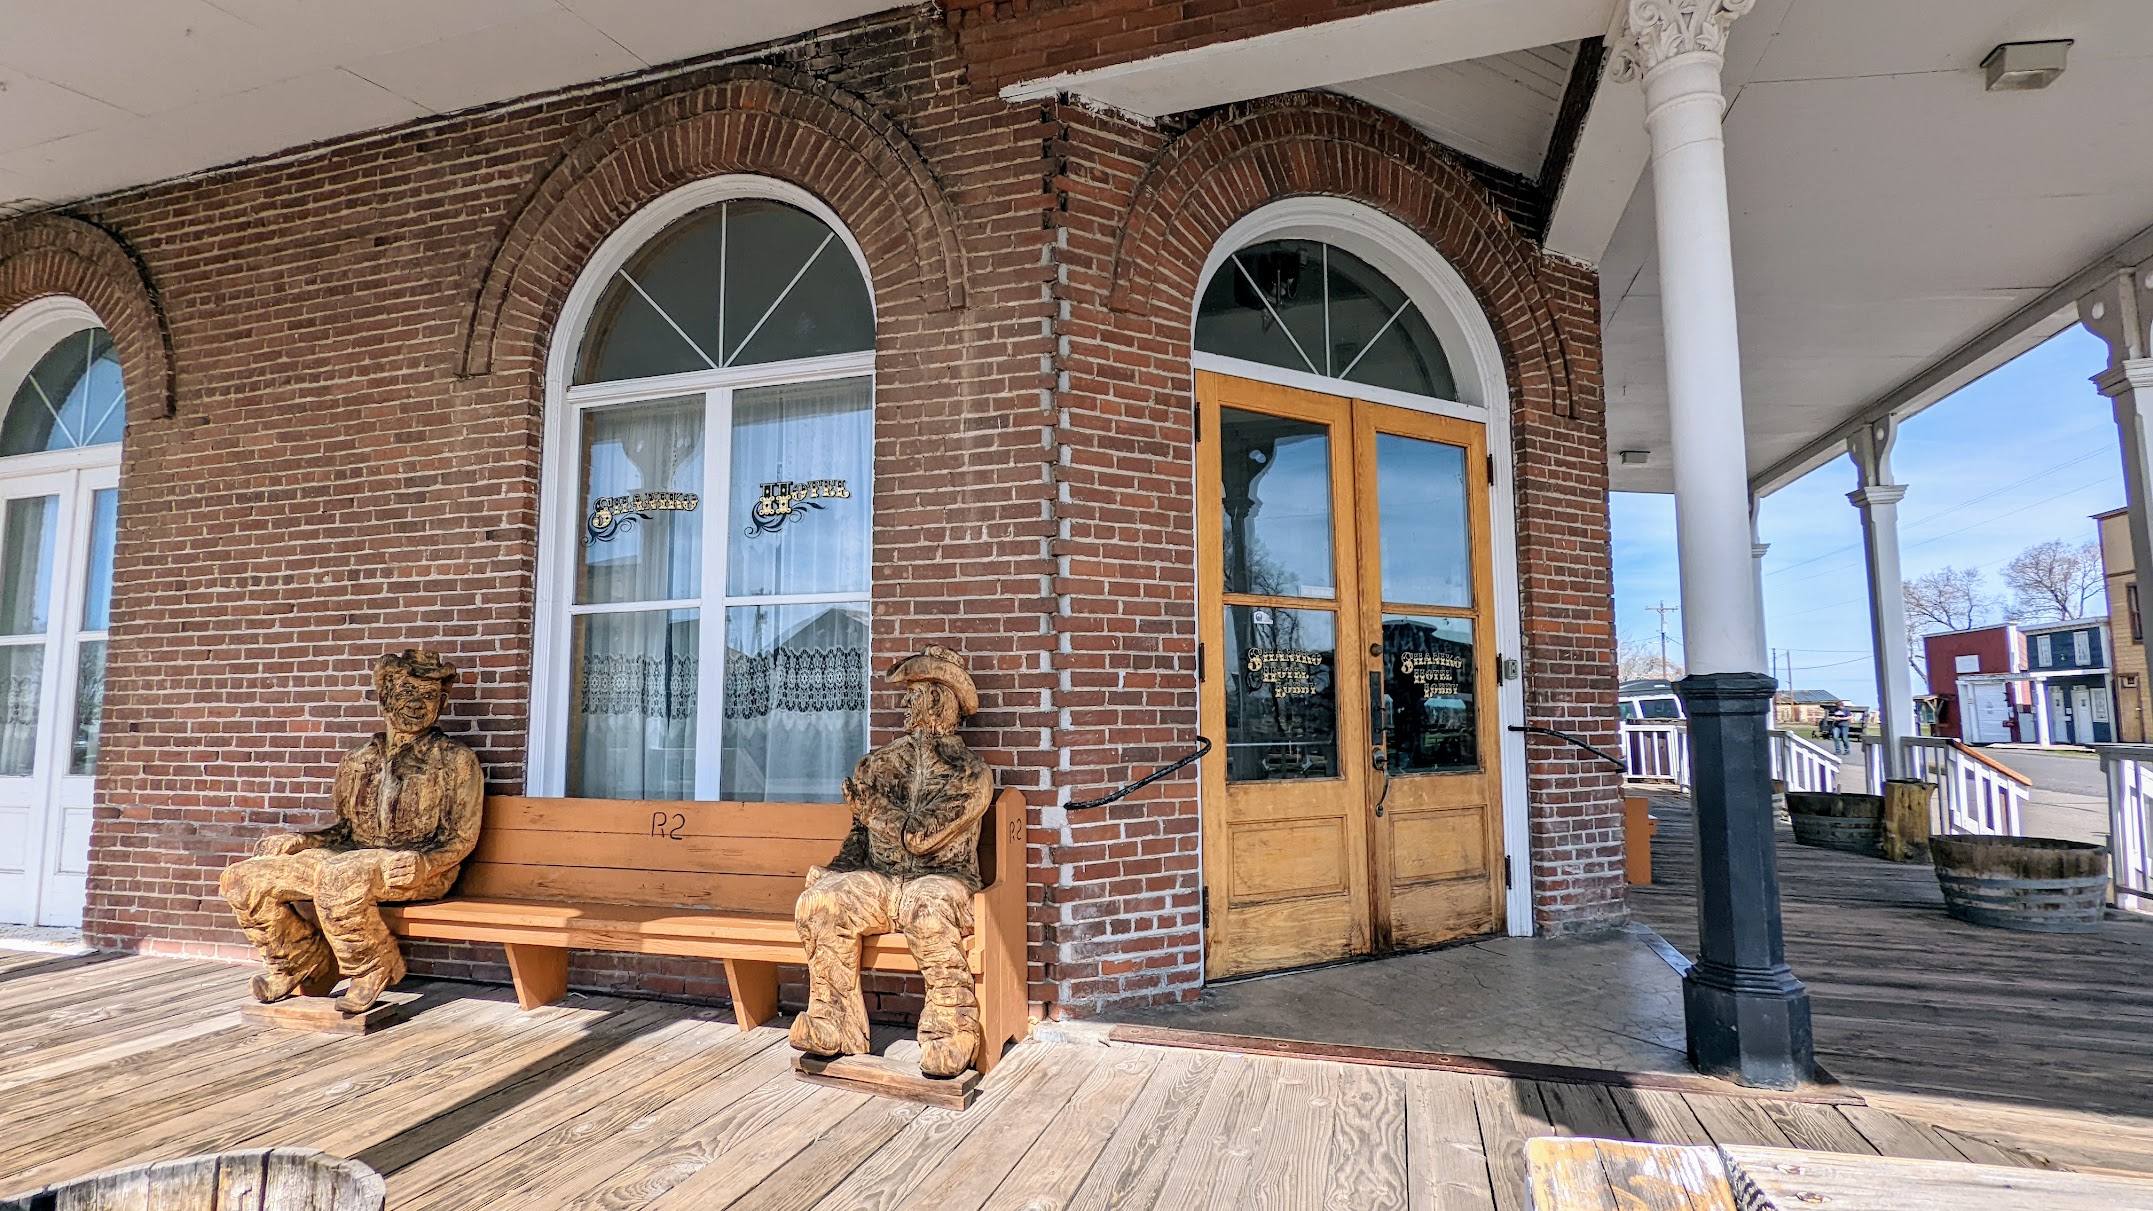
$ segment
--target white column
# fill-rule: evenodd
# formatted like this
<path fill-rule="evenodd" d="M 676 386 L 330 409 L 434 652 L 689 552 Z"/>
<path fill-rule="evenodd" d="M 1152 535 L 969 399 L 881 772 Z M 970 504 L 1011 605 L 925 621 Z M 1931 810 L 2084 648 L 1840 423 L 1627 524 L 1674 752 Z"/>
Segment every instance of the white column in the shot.
<path fill-rule="evenodd" d="M 1750 531 L 1755 610 L 1754 634 L 1758 649 L 1755 659 L 1766 671 L 1776 677 L 1776 670 L 1772 667 L 1766 627 L 1764 600 L 1764 560 L 1770 545 L 1761 541 L 1757 530 L 1759 501 L 1752 497 L 1750 504 Z"/>
<path fill-rule="evenodd" d="M 2148 320 L 2153 312 L 2153 265 L 2119 269 L 2111 280 L 2079 301 L 2080 318 L 2087 328 L 2105 341 L 2109 352 L 2109 366 L 2092 380 L 2111 399 L 2118 435 L 2135 581 L 2142 612 L 2153 609 L 2153 559 L 2153 523 L 2149 523 L 2149 488 L 2153 488 L 2153 434 L 2149 434 L 2145 408 L 2153 403 L 2153 338 L 2149 338 Z M 2042 695 L 2043 744 L 2049 743 L 2046 733 L 2046 694 Z"/>
<path fill-rule="evenodd" d="M 2051 742 L 2051 731 L 2048 688 L 2045 680 L 2034 679 L 2030 681 L 2035 707 L 2037 730 L 2036 744 L 2047 747 Z"/>
<path fill-rule="evenodd" d="M 1642 77 L 1654 189 L 1686 663 L 1689 673 L 1766 672 L 1755 577 L 1749 573 L 1749 495 L 1723 139 L 1722 57 L 1728 25 L 1755 0 L 1630 0 L 1625 35 L 1613 48 L 1616 78 Z"/>
<path fill-rule="evenodd" d="M 1886 777 L 1907 778 L 1903 739 L 1916 733 L 1908 651 L 1896 509 L 1907 488 L 1893 481 L 1889 457 L 1896 438 L 1896 421 L 1887 417 L 1866 427 L 1848 441 L 1860 478 L 1860 487 L 1847 496 L 1860 512 L 1865 552 L 1879 722 Z"/>

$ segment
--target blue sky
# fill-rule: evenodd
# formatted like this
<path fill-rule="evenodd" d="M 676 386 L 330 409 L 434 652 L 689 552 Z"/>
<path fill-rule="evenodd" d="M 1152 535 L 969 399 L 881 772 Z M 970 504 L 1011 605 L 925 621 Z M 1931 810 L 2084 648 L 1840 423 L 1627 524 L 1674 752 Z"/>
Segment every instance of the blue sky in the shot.
<path fill-rule="evenodd" d="M 1903 569 L 1908 580 L 1944 565 L 1980 568 L 1990 595 L 2002 596 L 2000 566 L 2026 547 L 2055 537 L 2076 543 L 2096 537 L 2091 515 L 2124 504 L 2116 433 L 2110 404 L 2088 380 L 2106 366 L 2105 345 L 2077 325 L 1904 423 L 1893 454 L 1894 472 L 1909 489 L 1899 511 Z M 1858 512 L 1844 496 L 1858 485 L 1852 461 L 1844 456 L 1765 499 L 1760 512 L 1759 534 L 1771 546 L 1764 563 L 1768 645 L 1794 650 L 1794 685 L 1827 689 L 1861 704 L 1875 701 Z M 1649 606 L 1679 604 L 1671 496 L 1617 493 L 1612 499 L 1615 602 L 1619 634 L 1658 641 L 1659 621 Z M 1668 615 L 1669 654 L 1679 661 L 1680 616 Z"/>

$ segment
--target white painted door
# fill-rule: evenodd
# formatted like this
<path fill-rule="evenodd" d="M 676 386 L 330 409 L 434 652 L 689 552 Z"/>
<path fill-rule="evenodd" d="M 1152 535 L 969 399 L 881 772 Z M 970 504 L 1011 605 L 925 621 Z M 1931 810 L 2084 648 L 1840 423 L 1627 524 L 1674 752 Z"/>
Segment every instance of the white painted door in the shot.
<path fill-rule="evenodd" d="M 2092 701 L 2090 690 L 2085 686 L 2077 686 L 2072 688 L 2072 744 L 2094 744 Z"/>
<path fill-rule="evenodd" d="M 0 922 L 71 926 L 81 922 L 85 896 L 111 589 L 117 467 L 103 466 L 0 478 Z"/>

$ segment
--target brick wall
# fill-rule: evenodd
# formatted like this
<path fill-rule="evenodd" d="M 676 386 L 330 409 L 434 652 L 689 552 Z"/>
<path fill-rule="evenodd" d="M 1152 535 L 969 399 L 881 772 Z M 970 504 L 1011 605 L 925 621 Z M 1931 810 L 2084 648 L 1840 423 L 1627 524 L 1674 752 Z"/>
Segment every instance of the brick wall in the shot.
<path fill-rule="evenodd" d="M 878 665 L 931 640 L 966 650 L 988 704 L 967 738 L 1033 798 L 1032 998 L 1070 1010 L 1192 995 L 1201 955 L 1195 779 L 1188 774 L 1077 820 L 1056 805 L 1146 770 L 1184 745 L 1196 721 L 1188 316 L 1198 267 L 1219 230 L 1265 200 L 1304 192 L 1354 196 L 1407 221 L 1462 269 L 1490 311 L 1512 384 L 1527 689 L 1534 719 L 1612 743 L 1614 708 L 1596 286 L 1592 271 L 1543 258 L 1472 169 L 1395 121 L 1339 97 L 1287 97 L 1146 128 L 1060 104 L 1004 105 L 982 81 L 998 70 L 929 11 L 890 14 L 732 66 L 706 68 L 443 119 L 0 225 L 0 307 L 40 293 L 80 293 L 113 327 L 132 391 L 88 931 L 98 944 L 242 957 L 214 877 L 266 830 L 316 825 L 337 756 L 374 725 L 365 669 L 380 651 L 426 641 L 466 669 L 446 724 L 479 748 L 495 790 L 520 790 L 532 633 L 544 357 L 565 292 L 593 247 L 627 215 L 679 183 L 724 171 L 787 179 L 828 201 L 866 249 L 878 306 L 874 643 Z M 1600 925 L 1622 914 L 1615 781 L 1556 746 L 1534 746 L 1531 768 L 1535 898 L 1544 929 Z M 575 983 L 719 1000 L 723 982 L 710 964 L 578 955 Z M 421 946 L 421 968 L 491 980 L 506 974 L 492 949 Z M 894 696 L 876 698 L 878 737 L 899 723 Z M 880 981 L 885 1014 L 906 1005 L 902 984 Z"/>

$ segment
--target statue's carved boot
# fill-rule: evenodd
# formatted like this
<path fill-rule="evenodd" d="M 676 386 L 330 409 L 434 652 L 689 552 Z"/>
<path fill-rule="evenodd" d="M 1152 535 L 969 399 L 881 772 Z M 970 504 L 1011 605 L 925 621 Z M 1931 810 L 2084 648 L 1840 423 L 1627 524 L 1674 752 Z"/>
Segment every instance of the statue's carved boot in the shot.
<path fill-rule="evenodd" d="M 364 1012 L 373 1005 L 385 989 L 401 981 L 406 974 L 406 966 L 399 952 L 392 946 L 382 958 L 353 976 L 336 1006 L 342 1013 L 355 1015 Z"/>
<path fill-rule="evenodd" d="M 819 955 L 810 965 L 809 1000 L 807 1008 L 793 1022 L 788 1033 L 792 1046 L 807 1054 L 825 1056 L 865 1054 L 871 1047 L 864 1003 L 856 975 L 845 969 L 825 970 L 834 966 L 829 955 Z"/>
<path fill-rule="evenodd" d="M 923 1074 L 932 1077 L 954 1077 L 974 1066 L 981 1039 L 976 1006 L 972 1004 L 948 1004 L 937 1002 L 930 991 L 930 1000 L 921 1013 L 918 1034 L 921 1051 L 920 1067 Z"/>
<path fill-rule="evenodd" d="M 250 993 L 259 1003 L 272 1003 L 302 992 L 308 995 L 324 995 L 335 981 L 338 971 L 332 952 L 319 938 L 309 938 L 299 943 L 272 950 L 264 948 L 265 970 L 255 975 L 250 982 Z"/>

